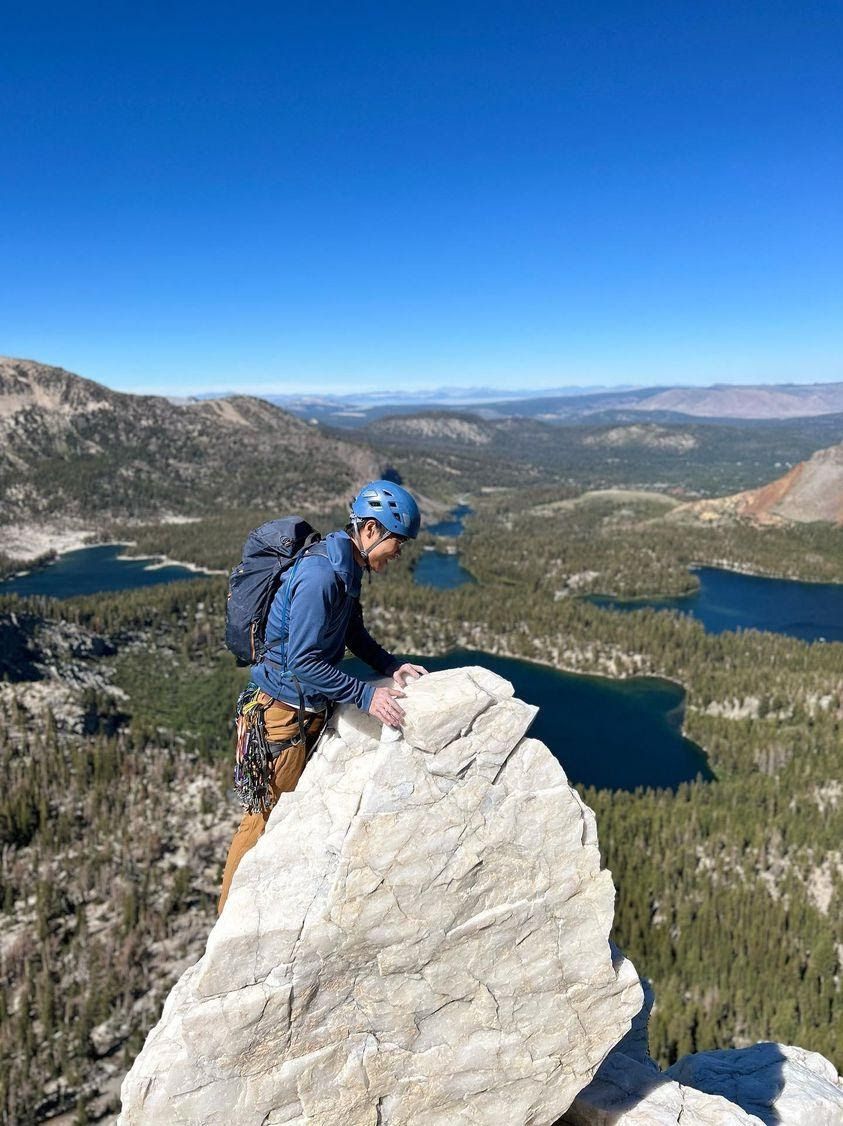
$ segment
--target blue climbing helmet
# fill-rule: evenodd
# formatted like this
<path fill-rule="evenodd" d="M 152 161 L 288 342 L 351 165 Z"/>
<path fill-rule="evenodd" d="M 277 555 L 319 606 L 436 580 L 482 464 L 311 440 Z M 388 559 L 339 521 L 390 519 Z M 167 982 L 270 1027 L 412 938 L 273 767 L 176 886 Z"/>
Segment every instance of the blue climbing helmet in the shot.
<path fill-rule="evenodd" d="M 386 534 L 393 534 L 409 539 L 416 539 L 420 526 L 420 514 L 418 506 L 414 498 L 406 489 L 387 480 L 376 480 L 365 485 L 351 501 L 350 510 L 351 523 L 356 527 L 357 523 L 367 519 L 375 519 L 384 529 Z"/>

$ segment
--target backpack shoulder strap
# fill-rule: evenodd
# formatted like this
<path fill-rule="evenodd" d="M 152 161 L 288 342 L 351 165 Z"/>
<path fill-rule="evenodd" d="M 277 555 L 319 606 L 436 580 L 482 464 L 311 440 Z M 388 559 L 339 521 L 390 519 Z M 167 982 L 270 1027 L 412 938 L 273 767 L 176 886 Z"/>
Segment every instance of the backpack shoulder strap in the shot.
<path fill-rule="evenodd" d="M 282 652 L 283 660 L 281 664 L 282 669 L 286 669 L 286 645 L 292 582 L 297 568 L 302 561 L 310 556 L 320 556 L 327 559 L 327 547 L 323 539 L 318 539 L 306 544 L 300 551 L 292 565 L 284 573 L 276 597 L 283 598 L 280 627 L 280 636 L 272 641 L 266 643 L 266 651 L 276 648 L 280 644 L 284 646 Z"/>
<path fill-rule="evenodd" d="M 303 556 L 310 556 L 315 555 L 328 558 L 327 546 L 324 540 L 320 539 L 305 546 L 300 554 Z"/>

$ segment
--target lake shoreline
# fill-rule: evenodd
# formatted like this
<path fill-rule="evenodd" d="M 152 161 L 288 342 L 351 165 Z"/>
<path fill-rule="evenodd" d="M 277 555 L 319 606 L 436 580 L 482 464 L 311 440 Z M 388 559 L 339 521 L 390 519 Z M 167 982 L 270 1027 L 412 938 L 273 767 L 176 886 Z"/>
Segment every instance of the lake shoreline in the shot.
<path fill-rule="evenodd" d="M 64 542 L 70 544 L 59 549 L 48 549 L 50 556 L 45 552 L 20 560 L 31 564 L 19 570 L 9 573 L 0 579 L 0 592 L 4 582 L 25 577 L 54 565 L 62 557 L 77 551 L 102 547 L 113 547 L 128 548 L 137 546 L 137 541 L 127 541 L 99 540 L 88 538 L 97 534 L 93 530 L 85 533 L 69 533 Z M 229 574 L 226 570 L 207 568 L 194 563 L 175 559 L 160 553 L 133 554 L 122 552 L 115 557 L 122 562 L 153 560 L 144 570 L 158 570 L 170 566 L 179 567 L 201 577 Z"/>
<path fill-rule="evenodd" d="M 749 565 L 736 563 L 725 560 L 714 562 L 693 562 L 688 565 L 689 569 L 707 568 L 741 574 L 751 577 L 801 583 L 807 585 L 826 585 L 843 587 L 843 579 L 806 579 L 790 574 L 775 573 L 754 569 Z M 648 597 L 661 597 L 657 595 Z"/>
<path fill-rule="evenodd" d="M 609 690 L 620 681 L 641 681 L 641 688 L 644 692 L 666 686 L 678 690 L 681 696 L 675 707 L 681 708 L 681 723 L 672 722 L 671 726 L 677 737 L 690 747 L 700 766 L 699 773 L 707 783 L 717 781 L 718 777 L 707 749 L 687 733 L 685 720 L 689 707 L 688 702 L 689 688 L 676 678 L 656 673 L 639 672 L 616 675 L 596 673 L 510 652 L 502 648 L 478 645 L 476 641 L 466 643 L 459 641 L 437 654 L 413 654 L 419 661 L 451 659 L 460 654 L 464 662 L 475 654 L 474 664 L 484 664 L 482 658 L 486 657 L 544 669 L 554 673 L 569 675 L 579 680 L 588 681 L 601 692 Z M 645 788 L 664 789 L 675 792 L 680 782 L 660 783 L 651 781 L 639 783 Z M 584 786 L 592 785 L 603 790 L 632 790 L 628 785 L 608 785 L 595 782 L 577 781 Z M 501 673 L 512 681 L 517 677 L 510 673 Z M 685 778 L 689 783 L 695 779 Z"/>
<path fill-rule="evenodd" d="M 0 578 L 0 594 L 25 599 L 31 597 L 46 597 L 61 600 L 143 588 L 155 585 L 213 579 L 228 572 L 203 568 L 193 563 L 183 563 L 164 555 L 144 553 L 136 555 L 130 553 L 133 541 L 98 541 L 41 558 L 36 564 L 20 568 Z"/>
<path fill-rule="evenodd" d="M 708 569 L 743 575 L 755 578 L 798 583 L 806 585 L 843 587 L 843 579 L 805 579 L 793 575 L 760 570 L 749 565 L 725 560 L 716 561 L 691 561 L 686 568 L 690 573 L 702 569 Z M 577 596 L 583 599 L 596 598 L 628 603 L 657 601 L 690 597 L 699 592 L 700 585 L 698 581 L 696 586 L 674 593 L 657 592 L 635 595 L 622 595 L 595 590 Z"/>
<path fill-rule="evenodd" d="M 646 680 L 659 680 L 673 685 L 683 691 L 682 710 L 682 719 L 679 729 L 680 735 L 698 749 L 712 775 L 711 781 L 718 781 L 710 755 L 707 749 L 688 733 L 686 719 L 688 710 L 695 706 L 688 703 L 692 689 L 682 681 L 667 674 L 651 672 L 630 672 L 624 671 L 615 674 L 587 671 L 567 665 L 547 661 L 510 652 L 505 649 L 492 649 L 484 647 L 474 650 L 478 652 L 532 664 L 559 672 L 602 680 L 609 682 L 639 679 Z M 467 647 L 471 643 L 458 644 L 439 655 L 447 656 Z M 629 654 L 622 654 L 627 660 L 644 659 L 644 654 Z"/>
<path fill-rule="evenodd" d="M 177 566 L 204 577 L 215 575 L 229 575 L 228 570 L 205 568 L 193 563 L 173 559 L 167 555 L 159 554 L 130 554 L 122 553 L 116 557 L 121 561 L 129 561 L 149 559 L 158 561 L 144 568 L 146 570 L 154 570 L 161 569 L 167 566 Z M 85 546 L 119 546 L 128 547 L 137 546 L 137 541 L 112 541 L 108 543 L 92 544 Z"/>
<path fill-rule="evenodd" d="M 807 644 L 843 642 L 843 584 L 834 582 L 794 580 L 699 563 L 693 570 L 699 586 L 693 591 L 686 594 L 624 597 L 590 594 L 583 596 L 585 601 L 598 609 L 613 613 L 639 613 L 644 609 L 657 613 L 679 613 L 700 623 L 708 634 L 751 630 L 782 635 Z"/>

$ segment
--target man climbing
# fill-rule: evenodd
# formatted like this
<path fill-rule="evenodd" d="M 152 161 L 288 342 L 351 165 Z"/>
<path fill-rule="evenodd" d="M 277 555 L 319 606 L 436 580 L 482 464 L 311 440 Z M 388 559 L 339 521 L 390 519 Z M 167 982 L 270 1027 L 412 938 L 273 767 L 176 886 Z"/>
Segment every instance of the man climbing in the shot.
<path fill-rule="evenodd" d="M 406 489 L 383 479 L 365 485 L 351 503 L 347 529 L 336 531 L 306 550 L 284 576 L 271 604 L 266 626 L 267 649 L 261 661 L 250 669 L 252 685 L 241 698 L 239 713 L 248 715 L 250 708 L 263 721 L 262 734 L 272 763 L 268 779 L 269 799 L 265 806 L 244 816 L 229 848 L 218 906 L 221 913 L 238 863 L 263 833 L 271 808 L 280 793 L 294 790 L 333 703 L 351 701 L 386 725 L 399 727 L 404 713 L 398 701 L 406 680 L 426 673 L 422 666 L 402 662 L 382 648 L 366 630 L 359 598 L 363 571 L 382 573 L 393 559 L 399 558 L 403 543 L 417 536 L 421 517 L 415 500 Z M 392 677 L 396 687 L 375 687 L 346 673 L 340 667 L 346 647 L 379 674 Z"/>

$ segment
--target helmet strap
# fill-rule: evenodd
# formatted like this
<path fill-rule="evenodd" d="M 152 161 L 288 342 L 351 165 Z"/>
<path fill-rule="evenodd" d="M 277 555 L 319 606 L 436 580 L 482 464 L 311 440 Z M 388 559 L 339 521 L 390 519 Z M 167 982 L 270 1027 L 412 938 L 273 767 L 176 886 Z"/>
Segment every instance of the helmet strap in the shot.
<path fill-rule="evenodd" d="M 384 530 L 383 534 L 367 548 L 363 547 L 360 541 L 359 532 L 359 528 L 360 518 L 352 515 L 352 525 L 354 534 L 353 541 L 364 561 L 365 568 L 371 582 L 371 569 L 369 561 L 369 553 L 392 534 L 389 530 Z M 375 519 L 372 517 L 367 517 L 364 519 Z"/>

